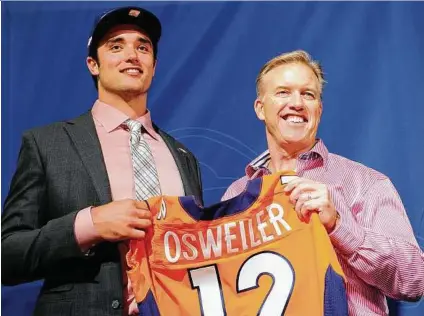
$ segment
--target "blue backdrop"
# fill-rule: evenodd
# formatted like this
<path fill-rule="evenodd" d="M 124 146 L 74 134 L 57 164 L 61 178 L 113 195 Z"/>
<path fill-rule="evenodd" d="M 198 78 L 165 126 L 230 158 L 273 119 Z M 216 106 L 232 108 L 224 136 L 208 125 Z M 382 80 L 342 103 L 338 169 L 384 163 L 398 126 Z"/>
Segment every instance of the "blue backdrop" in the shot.
<path fill-rule="evenodd" d="M 185 143 L 198 156 L 202 168 L 206 203 L 216 202 L 230 183 L 243 174 L 245 165 L 266 148 L 263 125 L 257 120 L 253 110 L 256 74 L 265 62 L 280 53 L 297 49 L 305 49 L 323 63 L 328 83 L 324 92 L 324 112 L 319 133 L 331 151 L 363 163 L 384 173 L 390 177 L 401 195 L 420 245 L 424 247 L 424 208 L 423 197 L 424 162 L 424 3 L 413 2 L 183 2 L 131 2 L 145 7 L 158 15 L 163 25 L 163 36 L 160 43 L 158 66 L 148 103 L 155 121 L 165 130 Z M 29 128 L 76 116 L 90 108 L 96 98 L 96 91 L 85 65 L 86 46 L 95 16 L 105 10 L 131 3 L 125 2 L 2 2 L 2 204 L 8 191 L 10 180 L 15 168 L 22 132 Z M 16 287 L 2 287 L 2 315 L 30 315 L 41 282 Z M 391 303 L 391 314 L 409 316 L 424 316 L 424 303 Z"/>

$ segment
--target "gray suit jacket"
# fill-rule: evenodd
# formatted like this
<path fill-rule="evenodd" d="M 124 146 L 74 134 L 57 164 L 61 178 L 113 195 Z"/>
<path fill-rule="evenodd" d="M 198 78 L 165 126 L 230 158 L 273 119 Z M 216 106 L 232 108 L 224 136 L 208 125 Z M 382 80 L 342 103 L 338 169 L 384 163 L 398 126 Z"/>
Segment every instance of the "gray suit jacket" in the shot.
<path fill-rule="evenodd" d="M 2 215 L 2 285 L 13 285 L 40 279 L 45 280 L 36 304 L 35 315 L 122 315 L 122 294 L 123 282 L 119 251 L 115 243 L 104 242 L 94 247 L 91 256 L 85 256 L 81 251 L 75 239 L 74 230 L 74 220 L 78 211 L 89 206 L 97 206 L 111 202 L 111 191 L 100 145 L 90 111 L 72 121 L 62 122 L 24 132 L 16 171 L 13 177 Z M 185 194 L 197 196 L 202 204 L 202 188 L 198 162 L 188 149 L 155 126 L 156 130 L 167 144 L 176 162 L 182 179 Z"/>

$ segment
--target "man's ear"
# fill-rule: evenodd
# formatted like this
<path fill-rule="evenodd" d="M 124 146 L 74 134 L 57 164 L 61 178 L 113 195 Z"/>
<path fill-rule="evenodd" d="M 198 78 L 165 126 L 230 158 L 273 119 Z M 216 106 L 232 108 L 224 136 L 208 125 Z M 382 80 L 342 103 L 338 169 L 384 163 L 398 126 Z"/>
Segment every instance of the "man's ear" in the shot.
<path fill-rule="evenodd" d="M 264 105 L 261 99 L 259 97 L 255 100 L 254 105 L 254 109 L 257 116 L 259 120 L 263 121 L 265 120 Z"/>
<path fill-rule="evenodd" d="M 97 61 L 93 58 L 89 56 L 88 58 L 87 56 L 86 63 L 88 68 L 90 72 L 93 76 L 98 76 L 99 74 L 99 69 Z"/>

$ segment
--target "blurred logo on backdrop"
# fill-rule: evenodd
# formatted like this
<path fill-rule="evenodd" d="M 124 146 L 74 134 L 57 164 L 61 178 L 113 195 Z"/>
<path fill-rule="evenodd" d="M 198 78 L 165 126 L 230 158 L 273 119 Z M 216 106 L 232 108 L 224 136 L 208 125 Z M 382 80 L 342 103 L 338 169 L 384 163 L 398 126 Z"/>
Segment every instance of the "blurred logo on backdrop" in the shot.
<path fill-rule="evenodd" d="M 262 149 L 253 148 L 246 143 L 230 135 L 214 129 L 197 127 L 187 127 L 183 128 L 176 128 L 167 132 L 181 142 L 195 154 L 199 161 L 201 168 L 205 202 L 206 205 L 218 202 L 230 184 L 245 174 L 245 167 L 264 150 L 267 148 L 265 142 Z"/>

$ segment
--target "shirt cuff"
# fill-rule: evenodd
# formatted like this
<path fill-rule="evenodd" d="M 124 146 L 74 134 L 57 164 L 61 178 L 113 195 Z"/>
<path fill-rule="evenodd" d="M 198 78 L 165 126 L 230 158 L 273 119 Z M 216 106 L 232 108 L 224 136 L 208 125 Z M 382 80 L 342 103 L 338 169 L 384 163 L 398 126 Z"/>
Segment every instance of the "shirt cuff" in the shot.
<path fill-rule="evenodd" d="M 82 252 L 85 252 L 95 245 L 101 239 L 94 227 L 92 219 L 91 212 L 92 207 L 90 206 L 78 212 L 76 216 L 74 228 L 76 240 L 79 245 Z"/>
<path fill-rule="evenodd" d="M 331 241 L 333 245 L 339 253 L 346 255 L 350 255 L 357 251 L 364 241 L 365 237 L 365 233 L 361 226 L 357 224 L 350 213 L 350 210 L 340 213 L 340 217 L 338 225 L 335 228 L 329 235 Z"/>

